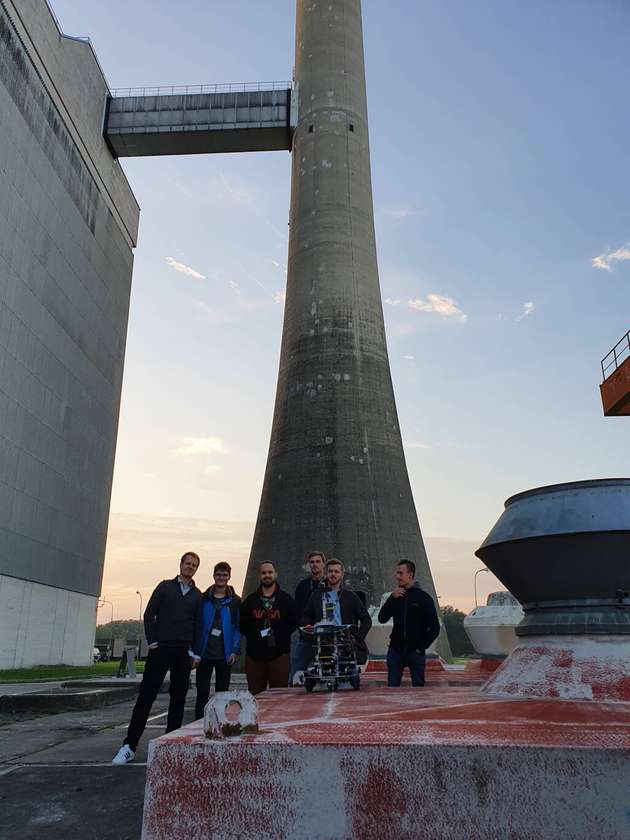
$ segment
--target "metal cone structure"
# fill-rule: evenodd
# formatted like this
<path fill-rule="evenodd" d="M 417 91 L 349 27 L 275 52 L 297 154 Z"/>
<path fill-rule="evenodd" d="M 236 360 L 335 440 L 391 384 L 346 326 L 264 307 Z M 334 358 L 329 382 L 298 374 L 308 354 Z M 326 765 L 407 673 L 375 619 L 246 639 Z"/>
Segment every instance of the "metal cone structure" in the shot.
<path fill-rule="evenodd" d="M 369 604 L 378 605 L 382 593 L 392 588 L 394 562 L 403 558 L 415 561 L 421 586 L 436 597 L 407 472 L 389 366 L 378 275 L 372 197 L 361 9 L 360 0 L 329 0 L 325 3 L 297 0 L 295 80 L 299 99 L 297 128 L 294 133 L 287 289 L 277 393 L 266 473 L 244 591 L 249 592 L 257 585 L 257 566 L 263 559 L 275 562 L 282 585 L 290 591 L 302 576 L 306 552 L 317 548 L 344 561 L 348 583 L 366 592 Z"/>

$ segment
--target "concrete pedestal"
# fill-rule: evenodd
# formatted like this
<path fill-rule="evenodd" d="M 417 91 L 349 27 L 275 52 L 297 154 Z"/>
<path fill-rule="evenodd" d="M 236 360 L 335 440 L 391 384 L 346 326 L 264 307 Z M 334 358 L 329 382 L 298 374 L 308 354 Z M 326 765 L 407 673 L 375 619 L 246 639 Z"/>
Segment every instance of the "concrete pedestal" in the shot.
<path fill-rule="evenodd" d="M 630 701 L 630 635 L 612 636 L 572 636 L 536 637 L 521 639 L 518 645 L 502 665 L 484 686 L 483 693 L 508 697 L 555 698 L 597 701 Z"/>
<path fill-rule="evenodd" d="M 259 697 L 259 734 L 211 742 L 203 736 L 201 721 L 151 742 L 145 801 L 143 840 L 212 840 L 304 837 L 310 840 L 390 840 L 451 840 L 465 838 L 536 840 L 557 838 L 627 840 L 630 829 L 628 790 L 630 783 L 630 704 L 551 700 L 508 700 L 483 697 L 476 688 L 389 689 L 365 687 L 359 692 L 308 694 L 299 689 L 269 691 Z"/>

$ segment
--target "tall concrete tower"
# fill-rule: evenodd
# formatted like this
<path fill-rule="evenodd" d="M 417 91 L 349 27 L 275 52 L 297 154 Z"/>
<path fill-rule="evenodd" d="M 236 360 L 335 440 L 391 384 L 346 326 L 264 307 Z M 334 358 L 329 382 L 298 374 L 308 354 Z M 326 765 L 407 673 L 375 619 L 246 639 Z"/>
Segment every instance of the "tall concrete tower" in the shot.
<path fill-rule="evenodd" d="M 399 558 L 414 560 L 422 587 L 435 594 L 407 472 L 390 373 L 379 284 L 373 214 L 361 10 L 360 0 L 297 0 L 295 80 L 298 90 L 298 123 L 294 134 L 287 291 L 277 393 L 266 472 L 245 587 L 246 592 L 255 586 L 259 561 L 274 560 L 284 587 L 291 589 L 302 575 L 305 553 L 317 547 L 343 560 L 354 588 L 365 589 L 372 604 L 392 585 L 392 567 Z"/>

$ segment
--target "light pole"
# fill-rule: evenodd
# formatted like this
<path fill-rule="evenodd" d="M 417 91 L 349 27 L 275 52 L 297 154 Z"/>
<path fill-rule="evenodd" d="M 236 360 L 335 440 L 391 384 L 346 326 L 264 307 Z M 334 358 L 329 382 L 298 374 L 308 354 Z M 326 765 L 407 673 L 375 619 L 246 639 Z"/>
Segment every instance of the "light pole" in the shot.
<path fill-rule="evenodd" d="M 99 609 L 105 605 L 109 605 L 110 609 L 110 624 L 113 623 L 113 603 L 110 601 L 104 599 L 100 599 L 100 601 L 97 605 Z"/>
<path fill-rule="evenodd" d="M 482 567 L 475 572 L 474 577 L 474 593 L 475 607 L 479 606 L 478 605 L 477 594 L 477 577 L 479 573 L 484 572 L 489 572 L 489 569 L 485 567 Z"/>
<path fill-rule="evenodd" d="M 142 611 L 143 601 L 141 592 L 137 590 L 136 593 L 139 596 L 140 600 L 139 620 L 142 624 Z"/>

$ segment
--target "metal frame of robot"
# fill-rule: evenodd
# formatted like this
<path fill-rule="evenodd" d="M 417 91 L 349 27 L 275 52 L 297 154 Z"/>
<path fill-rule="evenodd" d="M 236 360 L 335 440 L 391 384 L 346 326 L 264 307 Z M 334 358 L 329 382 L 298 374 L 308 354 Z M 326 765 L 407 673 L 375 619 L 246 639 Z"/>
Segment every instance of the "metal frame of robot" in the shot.
<path fill-rule="evenodd" d="M 358 664 L 355 638 L 353 634 L 354 625 L 337 625 L 332 623 L 322 622 L 310 629 L 300 628 L 302 638 L 313 643 L 312 656 L 304 672 L 304 685 L 307 692 L 311 692 L 319 684 L 325 684 L 328 691 L 335 691 L 344 683 L 349 684 L 352 689 L 359 690 L 361 669 Z"/>

